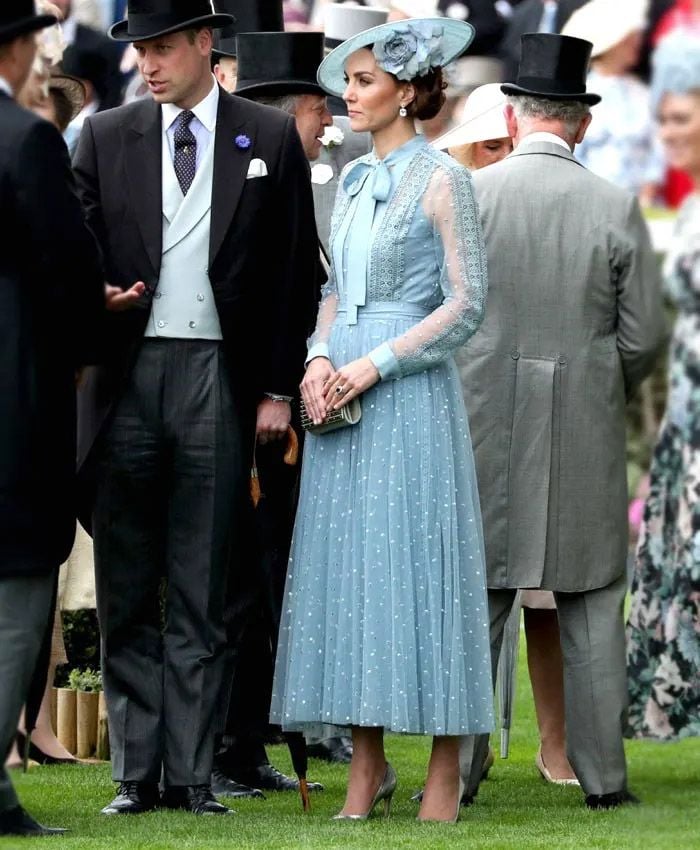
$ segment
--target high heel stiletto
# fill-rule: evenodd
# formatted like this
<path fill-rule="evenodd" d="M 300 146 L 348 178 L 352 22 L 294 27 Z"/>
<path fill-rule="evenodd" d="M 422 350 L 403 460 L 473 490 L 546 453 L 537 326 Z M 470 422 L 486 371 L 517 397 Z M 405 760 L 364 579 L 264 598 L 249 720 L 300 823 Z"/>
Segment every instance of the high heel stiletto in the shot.
<path fill-rule="evenodd" d="M 380 802 L 384 802 L 383 813 L 384 818 L 388 818 L 390 814 L 392 800 L 397 784 L 397 776 L 392 766 L 387 761 L 384 777 L 373 799 L 367 812 L 360 814 L 345 814 L 341 812 L 333 817 L 333 820 L 344 820 L 365 821 L 371 816 L 375 808 Z"/>
<path fill-rule="evenodd" d="M 465 784 L 463 779 L 460 775 L 457 802 L 457 809 L 454 818 L 448 820 L 444 820 L 431 818 L 423 818 L 418 815 L 416 819 L 420 822 L 429 823 L 445 823 L 454 824 L 458 821 L 461 809 L 462 801 L 465 791 Z"/>

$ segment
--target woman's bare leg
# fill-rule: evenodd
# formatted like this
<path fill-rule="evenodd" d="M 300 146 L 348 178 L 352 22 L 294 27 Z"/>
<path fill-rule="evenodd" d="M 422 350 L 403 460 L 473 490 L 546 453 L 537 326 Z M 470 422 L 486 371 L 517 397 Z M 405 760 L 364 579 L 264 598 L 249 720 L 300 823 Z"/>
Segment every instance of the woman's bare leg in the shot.
<path fill-rule="evenodd" d="M 383 727 L 352 727 L 353 753 L 349 771 L 349 777 L 345 804 L 341 814 L 354 815 L 365 814 L 369 809 L 375 795 L 384 778 L 386 767 L 383 738 Z"/>
<path fill-rule="evenodd" d="M 436 736 L 433 740 L 433 745 L 428 770 L 428 774 L 418 817 L 423 820 L 448 821 L 454 820 L 460 796 L 459 736 Z"/>

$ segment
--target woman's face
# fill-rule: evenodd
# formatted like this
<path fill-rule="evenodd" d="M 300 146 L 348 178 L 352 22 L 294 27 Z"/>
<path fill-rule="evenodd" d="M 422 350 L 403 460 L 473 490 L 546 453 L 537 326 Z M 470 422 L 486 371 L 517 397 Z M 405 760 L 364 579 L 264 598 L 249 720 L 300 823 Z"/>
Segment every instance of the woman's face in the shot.
<path fill-rule="evenodd" d="M 659 111 L 660 134 L 670 165 L 700 178 L 700 91 L 687 94 L 668 94 L 663 97 Z"/>
<path fill-rule="evenodd" d="M 367 48 L 362 48 L 351 55 L 346 61 L 345 70 L 346 87 L 343 97 L 347 105 L 351 129 L 356 132 L 366 131 L 375 132 L 382 130 L 399 120 L 399 108 L 410 103 L 412 91 L 410 84 L 401 84 L 390 74 L 384 71 L 378 66 L 371 50 Z"/>
<path fill-rule="evenodd" d="M 513 149 L 513 144 L 510 136 L 505 138 L 493 139 L 477 142 L 473 144 L 471 153 L 472 163 L 472 169 L 477 170 L 500 161 L 510 154 Z"/>

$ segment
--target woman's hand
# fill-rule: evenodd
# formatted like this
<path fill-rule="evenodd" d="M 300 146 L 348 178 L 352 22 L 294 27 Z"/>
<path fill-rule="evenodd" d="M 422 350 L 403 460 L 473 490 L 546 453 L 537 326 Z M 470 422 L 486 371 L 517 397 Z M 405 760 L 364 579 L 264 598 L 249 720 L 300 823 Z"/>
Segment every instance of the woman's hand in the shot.
<path fill-rule="evenodd" d="M 365 356 L 346 365 L 331 374 L 324 386 L 324 400 L 326 408 L 330 411 L 339 409 L 377 383 L 380 379 L 380 375 L 377 369 L 369 357 Z"/>
<path fill-rule="evenodd" d="M 324 387 L 330 377 L 335 371 L 331 362 L 326 357 L 316 357 L 309 364 L 306 370 L 305 376 L 300 386 L 301 393 L 306 409 L 314 424 L 319 425 L 324 421 L 328 409 L 324 397 Z"/>

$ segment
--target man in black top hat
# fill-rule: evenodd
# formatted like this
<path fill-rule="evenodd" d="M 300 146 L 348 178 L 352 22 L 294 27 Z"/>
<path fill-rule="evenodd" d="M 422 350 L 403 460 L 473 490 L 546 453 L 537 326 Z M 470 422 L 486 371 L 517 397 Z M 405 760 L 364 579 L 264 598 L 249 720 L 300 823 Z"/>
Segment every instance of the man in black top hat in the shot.
<path fill-rule="evenodd" d="M 21 808 L 3 763 L 12 742 L 47 627 L 58 567 L 70 552 L 75 531 L 75 374 L 90 356 L 88 334 L 99 325 L 104 307 L 103 279 L 95 240 L 85 226 L 64 143 L 54 126 L 18 106 L 13 98 L 27 80 L 36 50 L 36 32 L 57 22 L 52 15 L 36 15 L 33 0 L 0 4 L 0 123 L 3 141 L 0 156 L 0 217 L 3 229 L 3 246 L 0 255 L 0 456 L 0 835 L 48 835 L 64 831 L 42 827 Z"/>
<path fill-rule="evenodd" d="M 627 493 L 625 447 L 625 400 L 650 370 L 665 334 L 657 265 L 638 203 L 633 196 L 583 169 L 572 153 L 583 139 L 599 96 L 585 89 L 592 44 L 580 39 L 552 34 L 527 34 L 522 38 L 522 59 L 515 83 L 501 86 L 508 99 L 505 116 L 516 147 L 511 157 L 473 174 L 489 263 L 489 306 L 484 323 L 458 356 L 465 397 L 472 399 L 470 420 L 484 526 L 494 676 L 505 624 L 520 587 L 553 591 L 556 600 L 563 673 L 567 755 L 590 809 L 605 809 L 636 801 L 628 791 L 623 736 L 627 698 L 623 605 L 627 587 Z M 488 740 L 470 741 L 463 749 L 468 794 L 475 795 Z M 537 763 L 544 778 L 553 781 L 541 752 Z M 553 640 L 551 663 L 561 663 Z"/>
<path fill-rule="evenodd" d="M 258 789 L 278 791 L 295 790 L 299 782 L 281 773 L 269 763 L 264 745 L 264 737 L 267 730 L 275 648 L 295 509 L 298 468 L 283 463 L 284 445 L 268 444 L 257 448 L 257 468 L 264 497 L 256 513 L 256 521 L 259 526 L 258 545 L 251 548 L 251 562 L 257 564 L 247 577 L 252 581 L 245 587 L 251 601 L 247 611 L 241 613 L 245 626 L 241 643 L 234 648 L 237 657 L 223 747 L 217 754 L 215 761 L 217 783 L 223 789 L 222 776 Z M 326 106 L 326 95 L 316 81 L 317 70 L 323 58 L 323 34 L 313 32 L 241 31 L 237 38 L 238 79 L 235 94 L 282 110 L 293 117 L 307 160 L 312 161 L 319 156 L 324 128 L 333 122 Z M 316 282 L 320 293 L 322 270 L 318 267 Z M 277 250 L 275 234 L 270 233 L 270 247 Z M 301 430 L 295 421 L 300 440 Z"/>
<path fill-rule="evenodd" d="M 235 92 L 237 79 L 237 33 L 260 32 L 283 32 L 284 26 L 282 0 L 215 0 L 216 11 L 232 14 L 237 22 L 233 25 L 222 29 L 215 34 L 212 55 L 213 71 L 222 88 L 231 93 Z"/>
<path fill-rule="evenodd" d="M 162 805 L 202 814 L 229 814 L 210 793 L 214 738 L 220 724 L 231 588 L 236 572 L 251 567 L 241 559 L 242 538 L 249 523 L 249 482 L 254 444 L 285 436 L 305 357 L 305 342 L 315 314 L 316 234 L 307 165 L 292 118 L 222 92 L 211 73 L 212 28 L 233 24 L 232 16 L 213 12 L 209 0 L 129 0 L 127 19 L 112 26 L 111 38 L 135 44 L 139 68 L 153 98 L 90 117 L 84 126 L 74 163 L 88 219 L 100 237 L 107 269 L 111 313 L 105 339 L 110 358 L 85 386 L 80 453 L 82 481 L 95 484 L 92 515 L 104 680 L 110 718 L 113 777 L 120 783 L 118 795 L 103 813 L 136 813 Z M 157 793 L 162 772 L 163 799 Z"/>

